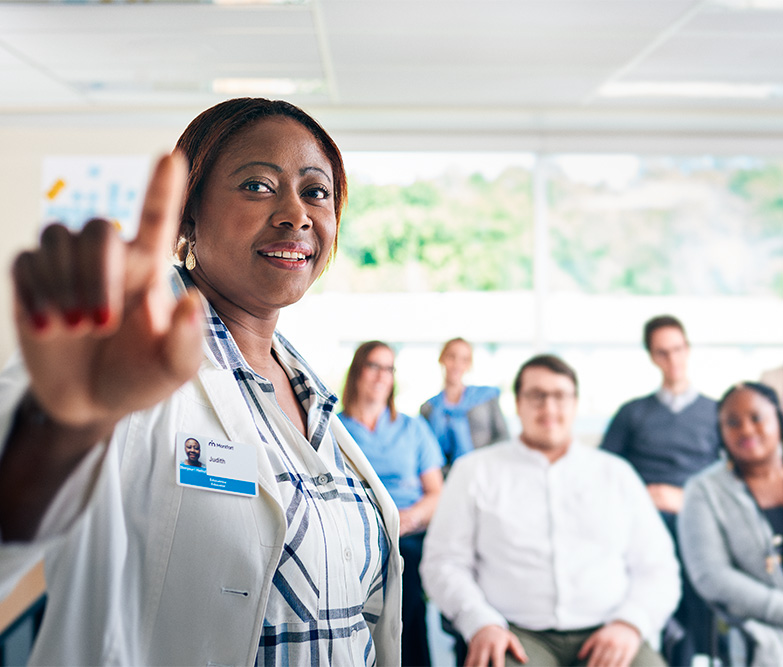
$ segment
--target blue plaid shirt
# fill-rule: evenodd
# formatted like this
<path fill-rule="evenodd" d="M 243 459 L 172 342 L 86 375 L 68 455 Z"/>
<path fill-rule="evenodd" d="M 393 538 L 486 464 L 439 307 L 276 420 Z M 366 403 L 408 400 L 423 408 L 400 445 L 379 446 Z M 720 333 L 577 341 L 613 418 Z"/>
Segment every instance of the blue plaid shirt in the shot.
<path fill-rule="evenodd" d="M 328 427 L 337 400 L 280 333 L 274 333 L 273 350 L 307 416 L 307 439 L 295 428 L 276 403 L 273 384 L 252 370 L 245 360 L 230 333 L 209 303 L 204 300 L 206 314 L 205 353 L 214 366 L 232 371 L 248 406 L 276 477 L 286 516 L 287 528 L 282 558 L 278 564 L 266 609 L 256 663 L 267 665 L 375 665 L 376 659 L 372 633 L 384 603 L 390 544 L 374 494 L 343 454 Z M 178 268 L 174 281 L 176 293 L 192 284 L 185 270 Z"/>

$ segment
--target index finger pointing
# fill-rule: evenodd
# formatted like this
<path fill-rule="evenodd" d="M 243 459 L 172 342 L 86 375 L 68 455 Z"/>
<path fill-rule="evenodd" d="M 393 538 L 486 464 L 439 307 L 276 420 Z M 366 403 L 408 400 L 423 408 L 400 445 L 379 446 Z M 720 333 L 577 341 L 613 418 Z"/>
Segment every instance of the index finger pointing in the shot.
<path fill-rule="evenodd" d="M 180 151 L 160 158 L 153 171 L 146 193 L 142 209 L 138 233 L 132 244 L 137 251 L 165 259 L 169 258 L 179 223 L 182 202 L 188 170 L 187 161 Z"/>

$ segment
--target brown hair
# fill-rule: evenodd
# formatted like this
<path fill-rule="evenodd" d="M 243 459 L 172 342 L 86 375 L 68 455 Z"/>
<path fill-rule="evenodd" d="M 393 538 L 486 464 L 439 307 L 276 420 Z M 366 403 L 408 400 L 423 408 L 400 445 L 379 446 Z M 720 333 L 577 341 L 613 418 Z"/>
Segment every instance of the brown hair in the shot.
<path fill-rule="evenodd" d="M 461 337 L 456 337 L 449 340 L 444 344 L 442 348 L 438 359 L 439 363 L 443 363 L 443 358 L 448 349 L 454 344 L 458 343 L 462 343 L 468 346 L 470 350 L 472 360 L 473 347 L 468 341 Z"/>
<path fill-rule="evenodd" d="M 301 109 L 285 101 L 260 98 L 238 98 L 222 102 L 204 111 L 191 122 L 178 140 L 176 147 L 184 153 L 190 163 L 190 170 L 175 248 L 175 253 L 180 260 L 185 259 L 195 226 L 193 212 L 198 203 L 206 182 L 219 155 L 239 132 L 255 121 L 266 118 L 280 116 L 293 119 L 309 130 L 330 162 L 333 174 L 333 195 L 338 232 L 341 215 L 347 195 L 347 181 L 341 154 L 335 143 L 321 125 Z M 330 254 L 330 262 L 336 251 L 337 243 L 336 239 Z"/>
<path fill-rule="evenodd" d="M 342 399 L 343 409 L 348 416 L 353 416 L 352 411 L 358 398 L 357 389 L 358 379 L 366 364 L 368 356 L 378 347 L 384 347 L 393 352 L 392 348 L 387 344 L 381 341 L 373 340 L 361 344 L 357 349 L 348 370 L 345 385 L 343 390 Z M 397 416 L 394 400 L 395 388 L 394 382 L 387 402 L 387 406 L 389 410 L 391 421 L 395 421 Z"/>
<path fill-rule="evenodd" d="M 545 368 L 555 373 L 567 376 L 573 381 L 576 394 L 578 395 L 578 380 L 575 370 L 569 365 L 557 356 L 548 354 L 534 356 L 524 363 L 519 370 L 514 381 L 514 385 L 515 398 L 519 399 L 521 394 L 523 373 L 526 369 L 534 367 Z"/>
<path fill-rule="evenodd" d="M 647 351 L 651 353 L 651 342 L 654 332 L 659 329 L 671 327 L 679 329 L 682 333 L 687 343 L 687 335 L 683 325 L 679 319 L 671 315 L 661 315 L 652 318 L 644 324 L 643 342 Z"/>

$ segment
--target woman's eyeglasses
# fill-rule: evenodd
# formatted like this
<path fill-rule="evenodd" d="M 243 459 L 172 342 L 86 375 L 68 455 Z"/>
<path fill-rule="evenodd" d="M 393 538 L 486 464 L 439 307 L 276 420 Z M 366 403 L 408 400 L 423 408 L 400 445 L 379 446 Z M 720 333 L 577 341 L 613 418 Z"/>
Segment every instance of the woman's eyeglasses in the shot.
<path fill-rule="evenodd" d="M 393 375 L 395 371 L 395 366 L 388 366 L 369 361 L 364 363 L 364 368 L 377 373 L 385 372 Z"/>

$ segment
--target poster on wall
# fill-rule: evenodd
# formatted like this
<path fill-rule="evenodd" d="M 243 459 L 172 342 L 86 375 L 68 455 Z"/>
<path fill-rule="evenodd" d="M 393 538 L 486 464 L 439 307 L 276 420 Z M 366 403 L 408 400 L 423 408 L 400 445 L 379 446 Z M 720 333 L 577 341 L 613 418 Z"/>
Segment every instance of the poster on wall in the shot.
<path fill-rule="evenodd" d="M 129 240 L 135 237 L 142 203 L 151 164 L 150 157 L 146 155 L 106 156 L 90 156 L 68 155 L 66 156 L 44 156 L 42 167 L 42 194 L 41 213 L 42 227 L 57 221 L 74 230 L 79 230 L 88 219 L 99 217 L 109 220 L 117 227 L 124 239 Z"/>

